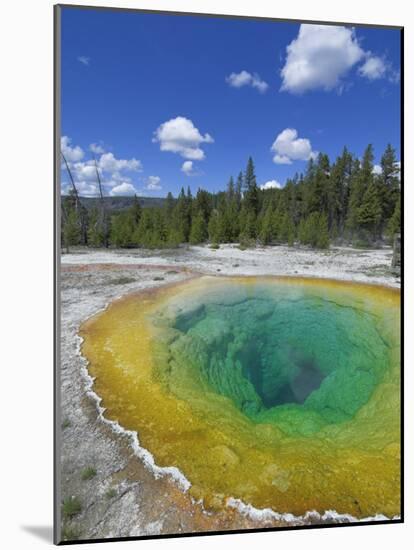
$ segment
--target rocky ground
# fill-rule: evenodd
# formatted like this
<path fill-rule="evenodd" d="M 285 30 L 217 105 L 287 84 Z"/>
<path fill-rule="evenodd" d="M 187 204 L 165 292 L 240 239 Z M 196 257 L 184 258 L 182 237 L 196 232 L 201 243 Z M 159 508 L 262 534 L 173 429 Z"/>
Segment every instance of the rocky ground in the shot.
<path fill-rule="evenodd" d="M 180 281 L 198 274 L 235 275 L 294 275 L 333 278 L 399 286 L 399 276 L 390 268 L 392 249 L 360 250 L 337 248 L 324 252 L 283 247 L 241 250 L 234 246 L 226 245 L 216 250 L 205 247 L 193 247 L 170 251 L 94 251 L 79 249 L 62 256 L 61 283 L 61 367 L 60 376 L 61 398 L 61 440 L 57 442 L 61 453 L 60 485 L 62 506 L 61 510 L 62 540 L 154 535 L 212 530 L 217 531 L 287 525 L 293 519 L 269 513 L 258 514 L 248 508 L 230 506 L 224 511 L 214 509 L 214 502 L 208 510 L 192 501 L 169 475 L 158 476 L 136 456 L 128 434 L 116 433 L 111 425 L 103 422 L 91 393 L 84 360 L 78 353 L 79 341 L 77 334 L 80 324 L 115 298 L 130 292 Z M 310 516 L 301 523 L 338 521 L 328 514 L 323 519 Z"/>
<path fill-rule="evenodd" d="M 125 265 L 163 266 L 167 269 L 182 268 L 206 274 L 239 275 L 294 275 L 331 278 L 396 286 L 400 284 L 399 274 L 391 268 L 392 251 L 391 247 L 376 249 L 364 250 L 345 247 L 333 247 L 325 251 L 315 251 L 308 248 L 291 248 L 286 246 L 266 247 L 242 250 L 236 245 L 222 245 L 217 249 L 206 246 L 186 247 L 175 250 L 150 251 L 137 249 L 125 250 L 76 250 L 62 256 L 62 264 L 97 264 L 118 263 Z"/>

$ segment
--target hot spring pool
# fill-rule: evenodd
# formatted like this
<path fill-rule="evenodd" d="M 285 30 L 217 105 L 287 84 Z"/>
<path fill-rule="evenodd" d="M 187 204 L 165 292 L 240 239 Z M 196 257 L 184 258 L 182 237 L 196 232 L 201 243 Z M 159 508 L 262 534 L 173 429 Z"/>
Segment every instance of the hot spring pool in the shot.
<path fill-rule="evenodd" d="M 230 496 L 257 507 L 300 515 L 312 509 L 322 513 L 327 509 L 363 518 L 379 513 L 391 517 L 400 513 L 400 428 L 399 424 L 400 374 L 399 291 L 383 287 L 298 278 L 224 278 L 202 277 L 176 285 L 130 295 L 115 302 L 82 325 L 83 354 L 88 359 L 96 393 L 102 397 L 107 417 L 138 433 L 140 444 L 153 454 L 158 466 L 177 466 L 191 483 L 190 493 L 209 507 L 223 507 Z"/>

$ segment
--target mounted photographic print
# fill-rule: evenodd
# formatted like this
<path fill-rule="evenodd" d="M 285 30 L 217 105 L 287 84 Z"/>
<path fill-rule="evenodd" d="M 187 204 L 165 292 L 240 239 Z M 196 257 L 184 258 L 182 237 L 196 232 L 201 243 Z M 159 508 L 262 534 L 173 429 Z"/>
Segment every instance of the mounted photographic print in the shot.
<path fill-rule="evenodd" d="M 401 442 L 401 302 L 403 155 L 402 130 L 403 28 L 396 27 L 59 5 L 55 7 L 56 362 L 55 385 L 55 543 L 65 543 L 380 523 L 403 521 Z"/>

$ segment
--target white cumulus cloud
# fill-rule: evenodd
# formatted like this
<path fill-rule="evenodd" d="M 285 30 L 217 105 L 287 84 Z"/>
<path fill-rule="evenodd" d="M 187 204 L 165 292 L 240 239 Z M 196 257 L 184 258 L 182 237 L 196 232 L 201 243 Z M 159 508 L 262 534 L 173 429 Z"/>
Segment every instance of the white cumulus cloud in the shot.
<path fill-rule="evenodd" d="M 358 72 L 361 76 L 368 78 L 370 80 L 376 80 L 384 77 L 387 71 L 387 66 L 385 62 L 382 58 L 373 55 L 369 52 L 364 63 L 359 67 Z"/>
<path fill-rule="evenodd" d="M 95 144 L 90 144 L 89 149 L 97 155 L 97 161 L 98 169 L 102 183 L 104 193 L 110 193 L 111 195 L 136 193 L 132 181 L 128 174 L 131 172 L 141 172 L 143 163 L 135 158 L 125 159 L 117 159 L 113 153 L 104 153 L 102 146 Z M 66 136 L 62 136 L 61 141 L 61 149 L 68 163 L 72 175 L 79 193 L 84 196 L 93 196 L 99 194 L 95 161 L 93 158 L 85 159 L 85 153 L 81 147 L 72 145 L 71 137 Z M 62 189 L 65 194 L 70 190 L 69 182 L 62 180 Z M 66 180 L 67 176 L 66 166 L 62 162 L 62 177 Z"/>
<path fill-rule="evenodd" d="M 302 24 L 297 37 L 287 46 L 287 55 L 285 64 L 281 71 L 282 81 L 281 90 L 297 94 L 316 89 L 331 90 L 335 88 L 340 89 L 343 76 L 357 63 L 364 57 L 364 51 L 360 46 L 353 30 L 342 26 Z"/>
<path fill-rule="evenodd" d="M 182 164 L 181 171 L 185 173 L 188 176 L 192 175 L 194 173 L 193 170 L 193 161 L 187 160 Z"/>
<path fill-rule="evenodd" d="M 99 160 L 99 166 L 103 171 L 112 172 L 118 172 L 122 170 L 133 171 L 142 171 L 142 166 L 141 161 L 134 158 L 128 159 L 117 159 L 112 152 L 102 154 Z"/>
<path fill-rule="evenodd" d="M 269 86 L 264 80 L 263 81 L 257 73 L 253 74 L 243 69 L 240 73 L 232 73 L 226 77 L 226 81 L 231 87 L 240 88 L 244 86 L 250 86 L 256 89 L 262 93 L 266 92 Z"/>
<path fill-rule="evenodd" d="M 203 143 L 214 143 L 213 138 L 207 133 L 203 135 L 200 132 L 194 125 L 192 121 L 182 116 L 179 116 L 160 125 L 154 133 L 153 142 L 159 142 L 161 151 L 167 151 L 179 154 L 185 159 L 194 160 L 203 160 L 205 157 L 205 152 L 199 147 Z"/>
<path fill-rule="evenodd" d="M 297 130 L 292 128 L 286 128 L 277 136 L 271 147 L 271 152 L 274 153 L 273 160 L 276 164 L 290 164 L 296 160 L 308 160 L 317 156 L 317 154 L 312 148 L 310 140 L 306 138 L 299 138 Z"/>
<path fill-rule="evenodd" d="M 95 143 L 91 143 L 89 147 L 90 151 L 96 154 L 102 154 L 105 152 L 103 147 L 99 144 Z"/>
<path fill-rule="evenodd" d="M 103 183 L 105 188 L 112 188 L 117 186 L 122 183 L 133 183 L 132 178 L 126 175 L 127 174 L 120 173 L 114 172 L 116 173 L 108 174 L 108 176 L 104 175 L 104 179 Z"/>
<path fill-rule="evenodd" d="M 71 165 L 71 170 L 74 174 L 76 179 L 80 181 L 84 180 L 89 181 L 97 179 L 96 169 L 93 161 L 87 161 L 83 162 L 78 162 Z"/>
<path fill-rule="evenodd" d="M 133 195 L 137 193 L 136 189 L 135 188 L 131 183 L 127 182 L 122 182 L 111 189 L 110 194 L 112 196 L 123 196 Z"/>
<path fill-rule="evenodd" d="M 158 176 L 149 176 L 146 181 L 146 189 L 151 190 L 158 190 L 162 189 L 161 182 L 161 178 Z"/>
<path fill-rule="evenodd" d="M 67 163 L 80 161 L 84 157 L 84 152 L 81 147 L 77 146 L 71 146 L 72 140 L 67 136 L 61 136 L 61 150 L 66 159 L 69 162 Z"/>
<path fill-rule="evenodd" d="M 260 185 L 260 189 L 264 190 L 276 188 L 279 189 L 283 188 L 282 187 L 281 183 L 276 180 L 270 180 L 264 183 L 265 184 Z"/>

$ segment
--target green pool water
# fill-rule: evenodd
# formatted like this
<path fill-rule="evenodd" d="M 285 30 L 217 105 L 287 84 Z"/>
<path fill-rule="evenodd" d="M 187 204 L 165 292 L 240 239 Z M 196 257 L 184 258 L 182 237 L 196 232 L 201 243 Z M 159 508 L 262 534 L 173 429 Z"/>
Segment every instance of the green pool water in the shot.
<path fill-rule="evenodd" d="M 231 399 L 240 411 L 256 422 L 272 422 L 288 432 L 299 431 L 306 433 L 317 429 L 325 422 L 332 423 L 350 419 L 361 406 L 367 402 L 375 387 L 380 381 L 387 367 L 388 344 L 381 336 L 376 325 L 377 317 L 356 307 L 348 306 L 318 297 L 298 297 L 296 292 L 279 294 L 263 288 L 258 290 L 259 295 L 230 302 L 231 291 L 226 296 L 226 303 L 207 303 L 177 317 L 174 327 L 180 332 L 171 348 L 172 360 L 187 363 L 218 393 Z M 303 416 L 303 426 L 298 426 L 298 416 Z"/>

